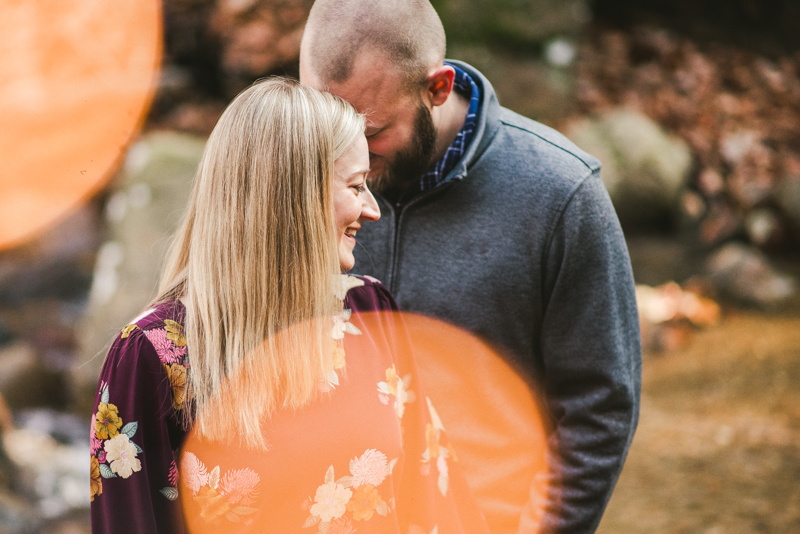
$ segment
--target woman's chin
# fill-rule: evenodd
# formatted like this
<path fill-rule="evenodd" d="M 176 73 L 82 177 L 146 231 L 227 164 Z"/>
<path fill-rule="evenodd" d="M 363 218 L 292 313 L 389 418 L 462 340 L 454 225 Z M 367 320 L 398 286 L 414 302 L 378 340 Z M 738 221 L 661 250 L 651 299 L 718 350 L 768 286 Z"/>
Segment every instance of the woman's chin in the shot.
<path fill-rule="evenodd" d="M 340 258 L 340 268 L 341 272 L 346 272 L 351 270 L 354 266 L 354 259 L 351 258 L 349 261 L 344 261 Z"/>

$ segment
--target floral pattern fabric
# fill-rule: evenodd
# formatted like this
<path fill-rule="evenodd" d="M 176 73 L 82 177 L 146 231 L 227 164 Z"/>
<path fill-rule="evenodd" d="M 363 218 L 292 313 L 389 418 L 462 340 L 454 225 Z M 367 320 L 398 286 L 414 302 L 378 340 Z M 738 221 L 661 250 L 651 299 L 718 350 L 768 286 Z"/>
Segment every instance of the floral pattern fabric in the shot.
<path fill-rule="evenodd" d="M 175 303 L 167 303 L 147 312 L 144 316 L 122 330 L 112 345 L 101 372 L 92 421 L 90 448 L 92 530 L 96 532 L 182 532 L 178 488 L 178 472 L 175 457 L 185 433 L 181 423 L 182 410 L 192 401 L 186 388 L 189 363 L 183 326 L 183 309 Z M 141 503 L 132 508 L 131 503 Z"/>
<path fill-rule="evenodd" d="M 417 381 L 411 346 L 395 304 L 388 292 L 375 280 L 342 275 L 339 291 L 344 298 L 344 311 L 333 319 L 331 335 L 336 342 L 335 368 L 320 385 L 322 399 L 298 412 L 280 409 L 267 423 L 268 452 L 245 451 L 223 443 L 210 443 L 182 427 L 183 411 L 193 409 L 187 380 L 191 370 L 184 328 L 183 308 L 178 302 L 163 304 L 121 332 L 110 351 L 101 376 L 92 428 L 91 463 L 93 532 L 278 532 L 304 534 L 473 534 L 486 534 L 485 524 L 465 484 L 441 422 Z"/>

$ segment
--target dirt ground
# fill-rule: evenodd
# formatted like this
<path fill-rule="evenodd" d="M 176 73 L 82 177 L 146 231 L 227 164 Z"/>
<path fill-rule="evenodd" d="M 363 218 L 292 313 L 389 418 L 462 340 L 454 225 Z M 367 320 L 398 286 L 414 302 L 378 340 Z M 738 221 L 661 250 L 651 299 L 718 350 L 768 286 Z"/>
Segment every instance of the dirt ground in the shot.
<path fill-rule="evenodd" d="M 625 467 L 599 529 L 598 534 L 672 533 L 732 534 L 800 532 L 800 313 L 776 315 L 757 311 L 729 311 L 720 325 L 696 334 L 687 348 L 667 355 L 645 355 L 640 423 Z"/>

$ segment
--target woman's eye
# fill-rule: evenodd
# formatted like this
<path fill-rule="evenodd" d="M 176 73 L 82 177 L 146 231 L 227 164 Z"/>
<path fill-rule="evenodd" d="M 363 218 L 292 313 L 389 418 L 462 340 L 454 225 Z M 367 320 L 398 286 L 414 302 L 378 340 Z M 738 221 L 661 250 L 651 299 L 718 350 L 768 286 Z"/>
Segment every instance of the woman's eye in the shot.
<path fill-rule="evenodd" d="M 366 186 L 363 184 L 360 184 L 352 186 L 359 194 L 365 192 L 366 190 Z"/>

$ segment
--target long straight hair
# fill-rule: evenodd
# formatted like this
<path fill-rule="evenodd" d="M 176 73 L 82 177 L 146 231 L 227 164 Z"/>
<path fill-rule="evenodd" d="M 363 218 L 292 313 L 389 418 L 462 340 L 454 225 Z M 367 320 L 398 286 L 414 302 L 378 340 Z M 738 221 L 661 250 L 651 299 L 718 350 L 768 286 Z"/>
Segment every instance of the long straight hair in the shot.
<path fill-rule="evenodd" d="M 190 365 L 189 388 L 195 410 L 186 410 L 187 424 L 194 418 L 195 429 L 208 439 L 231 443 L 253 449 L 267 449 L 261 423 L 278 409 L 299 409 L 311 403 L 318 394 L 320 382 L 334 366 L 331 334 L 332 316 L 342 310 L 334 288 L 339 269 L 333 206 L 334 163 L 364 131 L 364 118 L 341 99 L 285 79 L 275 78 L 256 83 L 237 96 L 225 111 L 210 135 L 196 175 L 193 192 L 184 219 L 172 243 L 156 302 L 180 298 L 187 308 L 185 328 Z"/>

